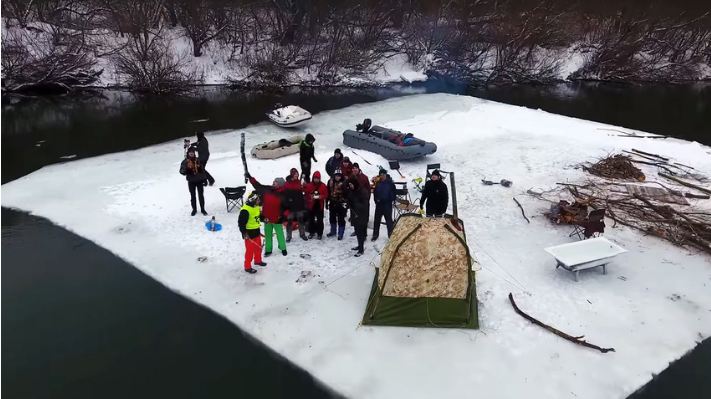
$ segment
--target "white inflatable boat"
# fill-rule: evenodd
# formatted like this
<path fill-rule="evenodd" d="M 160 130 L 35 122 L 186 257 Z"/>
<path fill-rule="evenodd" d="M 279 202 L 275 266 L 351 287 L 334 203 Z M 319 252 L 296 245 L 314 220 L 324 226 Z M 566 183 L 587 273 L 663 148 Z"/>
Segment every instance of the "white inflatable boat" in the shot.
<path fill-rule="evenodd" d="M 306 122 L 312 118 L 312 115 L 307 111 L 300 107 L 292 105 L 281 107 L 279 107 L 266 114 L 269 119 L 278 126 L 285 127 L 292 127 L 300 125 Z"/>
<path fill-rule="evenodd" d="M 302 136 L 297 135 L 292 137 L 284 139 L 275 140 L 268 142 L 259 144 L 253 147 L 251 151 L 251 155 L 260 159 L 273 159 L 297 153 L 299 152 L 299 145 L 303 138 Z"/>

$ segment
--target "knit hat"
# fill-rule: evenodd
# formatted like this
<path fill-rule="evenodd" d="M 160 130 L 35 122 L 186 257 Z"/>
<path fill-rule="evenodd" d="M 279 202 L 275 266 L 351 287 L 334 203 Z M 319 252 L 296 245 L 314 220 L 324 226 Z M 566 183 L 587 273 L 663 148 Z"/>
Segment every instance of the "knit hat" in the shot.
<path fill-rule="evenodd" d="M 360 169 L 360 167 L 358 163 L 357 162 L 352 164 L 353 168 L 357 168 Z"/>
<path fill-rule="evenodd" d="M 297 174 L 299 174 L 298 170 L 295 168 L 291 168 L 290 171 L 289 175 L 292 175 L 296 173 Z"/>
<path fill-rule="evenodd" d="M 254 191 L 252 191 L 249 195 L 246 201 L 246 204 L 250 206 L 252 206 L 256 205 L 259 198 L 258 194 Z"/>
<path fill-rule="evenodd" d="M 387 175 L 387 171 L 384 169 L 382 168 L 380 169 L 378 174 L 381 175 Z"/>
<path fill-rule="evenodd" d="M 438 169 L 436 169 L 430 174 L 433 176 L 435 175 L 441 178 L 441 177 L 440 173 Z"/>
<path fill-rule="evenodd" d="M 315 171 L 313 174 L 312 179 L 313 180 L 317 179 L 321 180 L 321 175 L 319 171 Z"/>
<path fill-rule="evenodd" d="M 340 149 L 338 148 L 337 147 L 334 151 L 334 155 L 339 154 L 343 155 L 342 154 L 342 153 Z"/>
<path fill-rule="evenodd" d="M 340 169 L 336 169 L 334 172 L 334 178 L 337 175 L 342 176 L 342 170 Z"/>
<path fill-rule="evenodd" d="M 315 141 L 315 137 L 311 134 L 310 133 L 306 135 L 305 140 L 308 143 L 313 143 Z"/>
<path fill-rule="evenodd" d="M 283 187 L 285 184 L 285 179 L 280 177 L 276 177 L 278 178 L 275 178 L 273 184 L 278 187 Z"/>

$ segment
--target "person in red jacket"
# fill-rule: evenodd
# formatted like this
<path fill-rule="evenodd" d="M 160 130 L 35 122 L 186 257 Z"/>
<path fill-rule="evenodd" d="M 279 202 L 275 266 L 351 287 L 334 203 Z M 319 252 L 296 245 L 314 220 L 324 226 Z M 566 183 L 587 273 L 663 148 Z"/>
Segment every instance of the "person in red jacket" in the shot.
<path fill-rule="evenodd" d="M 315 171 L 312 177 L 311 182 L 306 184 L 304 189 L 306 200 L 306 208 L 309 213 L 309 221 L 308 225 L 309 231 L 309 239 L 313 239 L 315 235 L 320 240 L 322 239 L 324 227 L 324 223 L 323 221 L 325 204 L 328 198 L 328 188 L 321 180 L 321 175 L 319 171 Z"/>
<path fill-rule="evenodd" d="M 350 157 L 344 157 L 341 164 L 341 168 L 342 176 L 344 181 L 349 179 L 353 172 L 353 164 L 349 158 Z"/>
<path fill-rule="evenodd" d="M 265 241 L 265 251 L 264 256 L 267 257 L 272 254 L 273 242 L 273 234 L 276 233 L 278 248 L 285 257 L 287 253 L 286 245 L 282 223 L 283 221 L 282 196 L 284 191 L 284 186 L 285 182 L 283 178 L 275 178 L 272 186 L 261 184 L 252 176 L 247 173 L 246 176 L 255 189 L 255 191 L 261 198 L 262 205 L 261 218 L 265 225 L 264 231 Z"/>

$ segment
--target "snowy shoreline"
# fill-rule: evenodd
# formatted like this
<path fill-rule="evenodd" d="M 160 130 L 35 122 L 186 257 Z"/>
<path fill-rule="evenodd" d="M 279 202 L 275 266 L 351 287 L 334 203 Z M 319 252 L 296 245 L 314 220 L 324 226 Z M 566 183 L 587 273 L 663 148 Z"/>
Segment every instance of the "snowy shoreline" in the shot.
<path fill-rule="evenodd" d="M 555 271 L 554 263 L 541 248 L 570 241 L 567 228 L 551 226 L 539 213 L 546 205 L 519 195 L 529 216 L 535 215 L 530 225 L 523 224 L 519 210 L 510 199 L 532 187 L 549 187 L 558 181 L 577 182 L 588 177 L 571 165 L 631 146 L 685 160 L 707 175 L 711 173 L 711 148 L 679 140 L 632 140 L 600 130 L 608 125 L 463 96 L 435 94 L 410 96 L 320 113 L 303 130 L 317 134 L 315 170 L 321 170 L 333 148 L 342 147 L 341 131 L 367 116 L 388 127 L 415 132 L 424 139 L 437 142 L 440 150 L 430 158 L 402 165 L 408 180 L 423 174 L 425 163 L 439 162 L 456 171 L 460 213 L 468 228 L 469 243 L 483 267 L 476 277 L 481 327 L 478 331 L 359 327 L 378 254 L 369 242 L 365 257 L 355 260 L 349 253 L 350 242 L 292 242 L 287 258 L 271 256 L 269 266 L 255 278 L 241 273 L 238 261 L 244 248 L 235 231 L 237 216 L 224 214 L 224 200 L 216 188 L 206 190 L 207 207 L 226 228 L 219 236 L 202 230 L 202 220 L 188 217 L 187 189 L 176 168 L 182 153 L 179 141 L 47 167 L 2 186 L 3 205 L 40 215 L 101 245 L 174 290 L 213 309 L 338 392 L 351 397 L 454 397 L 476 388 L 487 397 L 582 397 L 593 398 L 626 397 L 711 333 L 711 263 L 707 257 L 621 227 L 607 229 L 606 237 L 631 251 L 611 265 L 607 275 L 584 272 L 575 284 L 566 271 Z M 211 171 L 220 186 L 241 183 L 237 130 L 211 135 Z M 577 347 L 527 323 L 513 312 L 505 297 L 512 291 L 520 307 L 563 330 L 586 335 L 589 341 L 616 348 L 618 352 L 605 355 Z M 291 157 L 273 161 L 250 161 L 250 168 L 260 181 L 284 174 L 298 162 Z M 281 136 L 284 131 L 265 123 L 245 127 L 250 145 Z M 481 186 L 480 178 L 509 178 L 515 182 L 511 189 Z M 364 170 L 370 177 L 385 160 L 374 154 L 357 151 L 373 164 Z M 69 196 L 65 189 L 70 178 L 82 196 Z M 295 282 L 304 269 L 317 275 L 313 280 Z M 205 264 L 195 261 L 200 255 L 209 257 Z M 36 196 L 36 187 L 42 187 L 44 196 Z M 297 256 L 309 253 L 313 262 Z M 382 250 L 383 238 L 375 244 Z"/>

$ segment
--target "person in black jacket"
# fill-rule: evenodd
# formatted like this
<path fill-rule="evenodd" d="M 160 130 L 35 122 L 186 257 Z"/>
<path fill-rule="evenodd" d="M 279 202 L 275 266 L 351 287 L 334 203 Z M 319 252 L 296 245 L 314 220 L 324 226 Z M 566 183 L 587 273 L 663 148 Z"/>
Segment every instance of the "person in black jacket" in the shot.
<path fill-rule="evenodd" d="M 357 177 L 353 176 L 348 180 L 347 189 L 347 196 L 351 213 L 351 221 L 354 226 L 358 243 L 357 247 L 351 249 L 357 251 L 356 258 L 364 254 L 364 244 L 367 234 L 367 225 L 369 217 L 369 187 L 365 191 L 360 187 L 360 183 Z"/>
<path fill-rule="evenodd" d="M 393 211 L 393 203 L 395 200 L 395 186 L 391 178 L 384 169 L 381 169 L 379 173 L 379 180 L 374 190 L 373 196 L 375 204 L 375 209 L 372 239 L 372 241 L 378 240 L 380 225 L 384 216 L 388 237 L 391 235 L 393 227 L 392 213 Z"/>
<path fill-rule="evenodd" d="M 340 169 L 343 161 L 343 156 L 341 150 L 338 148 L 336 148 L 332 157 L 328 159 L 325 168 L 326 168 L 326 172 L 330 178 L 333 178 L 335 171 Z"/>
<path fill-rule="evenodd" d="M 422 209 L 426 201 L 426 216 L 441 216 L 446 213 L 448 205 L 448 189 L 446 184 L 442 180 L 439 170 L 434 170 L 429 181 L 427 181 L 422 192 L 420 203 L 420 209 Z"/>
<path fill-rule="evenodd" d="M 305 138 L 300 144 L 300 153 L 301 175 L 302 178 L 305 183 L 309 183 L 311 176 L 311 160 L 318 162 L 314 154 L 314 148 L 313 143 L 316 141 L 313 135 L 309 133 Z"/>
<path fill-rule="evenodd" d="M 191 199 L 191 203 L 192 209 L 191 216 L 195 216 L 197 212 L 196 207 L 196 190 L 198 195 L 201 212 L 203 215 L 207 216 L 208 214 L 205 209 L 204 204 L 203 188 L 207 177 L 203 167 L 199 160 L 196 156 L 194 148 L 190 147 L 187 151 L 186 157 L 182 162 L 180 166 L 179 173 L 185 176 L 187 181 Z"/>
<path fill-rule="evenodd" d="M 210 156 L 209 147 L 209 143 L 205 137 L 204 132 L 196 132 L 197 142 L 190 145 L 196 148 L 199 160 L 207 177 L 207 181 L 211 187 L 215 182 L 215 180 L 209 172 L 205 169 L 208 162 Z"/>

